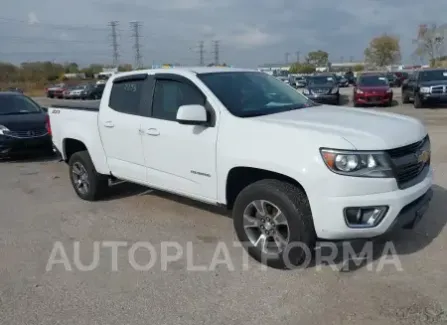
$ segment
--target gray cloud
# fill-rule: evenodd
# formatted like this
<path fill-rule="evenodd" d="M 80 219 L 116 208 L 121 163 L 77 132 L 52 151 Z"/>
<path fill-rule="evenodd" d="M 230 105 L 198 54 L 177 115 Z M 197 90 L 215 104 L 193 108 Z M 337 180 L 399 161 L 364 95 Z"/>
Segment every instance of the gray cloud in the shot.
<path fill-rule="evenodd" d="M 141 39 L 144 64 L 175 62 L 190 64 L 198 64 L 198 42 L 204 39 L 206 46 L 206 61 L 212 62 L 212 40 L 217 39 L 221 41 L 221 60 L 239 66 L 255 66 L 262 63 L 283 61 L 285 52 L 301 51 L 301 57 L 310 50 L 321 49 L 328 51 L 333 61 L 353 56 L 356 60 L 360 60 L 364 49 L 373 36 L 386 32 L 392 33 L 400 37 L 404 58 L 408 60 L 413 50 L 412 40 L 420 23 L 445 23 L 446 0 L 432 0 L 428 2 L 413 2 L 403 6 L 403 0 L 281 0 L 277 1 L 265 0 L 172 0 L 158 1 L 136 0 L 131 2 L 122 0 L 80 0 L 69 2 L 54 0 L 20 0 L 3 3 L 0 15 L 0 61 L 11 61 L 17 63 L 28 60 L 76 61 L 85 64 L 93 62 L 112 62 L 110 30 L 107 25 L 110 20 L 119 20 L 119 47 L 122 62 L 133 62 L 132 40 L 129 22 L 137 20 L 142 22 Z"/>

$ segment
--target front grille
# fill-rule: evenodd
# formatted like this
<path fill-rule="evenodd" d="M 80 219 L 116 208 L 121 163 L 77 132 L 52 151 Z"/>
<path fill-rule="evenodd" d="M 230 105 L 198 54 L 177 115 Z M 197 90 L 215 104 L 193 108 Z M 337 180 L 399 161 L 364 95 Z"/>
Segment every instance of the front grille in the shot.
<path fill-rule="evenodd" d="M 315 89 L 311 91 L 318 94 L 325 94 L 330 92 L 330 90 L 326 89 Z"/>
<path fill-rule="evenodd" d="M 5 130 L 4 135 L 11 137 L 18 138 L 31 138 L 44 136 L 48 134 L 48 132 L 45 128 L 41 128 L 39 129 L 26 130 L 12 131 L 6 131 Z"/>
<path fill-rule="evenodd" d="M 392 163 L 395 175 L 399 188 L 403 189 L 414 185 L 415 180 L 417 181 L 418 176 L 426 170 L 427 170 L 430 164 L 430 140 L 428 134 L 423 140 L 406 146 L 393 149 L 387 151 Z M 421 160 L 421 153 L 427 151 L 429 155 L 427 160 Z"/>
<path fill-rule="evenodd" d="M 446 92 L 446 87 L 444 86 L 432 86 L 431 89 L 431 93 L 434 94 L 441 94 Z"/>

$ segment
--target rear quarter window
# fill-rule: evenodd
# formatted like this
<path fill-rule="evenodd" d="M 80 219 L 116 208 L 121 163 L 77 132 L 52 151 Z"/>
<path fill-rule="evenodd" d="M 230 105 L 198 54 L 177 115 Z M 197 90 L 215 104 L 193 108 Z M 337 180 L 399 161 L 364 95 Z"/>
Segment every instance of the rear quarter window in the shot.
<path fill-rule="evenodd" d="M 114 110 L 123 113 L 127 114 L 138 115 L 139 113 L 140 102 L 144 80 L 130 80 L 114 83 L 112 86 L 109 102 L 109 107 Z"/>

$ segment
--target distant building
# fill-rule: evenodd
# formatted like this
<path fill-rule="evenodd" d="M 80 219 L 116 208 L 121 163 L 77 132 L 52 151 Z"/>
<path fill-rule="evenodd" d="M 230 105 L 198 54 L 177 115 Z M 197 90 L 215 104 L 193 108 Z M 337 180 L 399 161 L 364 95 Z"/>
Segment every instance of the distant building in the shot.
<path fill-rule="evenodd" d="M 278 63 L 276 64 L 265 64 L 258 67 L 258 71 L 267 72 L 268 72 L 275 75 L 276 74 L 283 74 L 278 71 L 286 71 L 288 72 L 291 66 L 291 64 L 284 64 Z M 342 63 L 332 63 L 330 64 L 331 68 L 331 71 L 346 71 L 352 69 L 356 66 L 363 65 L 364 67 L 365 63 L 363 62 L 346 62 Z M 316 67 L 316 71 L 320 72 L 324 72 L 328 70 L 328 67 Z"/>
<path fill-rule="evenodd" d="M 86 77 L 85 73 L 65 73 L 63 77 L 65 79 L 85 79 Z"/>

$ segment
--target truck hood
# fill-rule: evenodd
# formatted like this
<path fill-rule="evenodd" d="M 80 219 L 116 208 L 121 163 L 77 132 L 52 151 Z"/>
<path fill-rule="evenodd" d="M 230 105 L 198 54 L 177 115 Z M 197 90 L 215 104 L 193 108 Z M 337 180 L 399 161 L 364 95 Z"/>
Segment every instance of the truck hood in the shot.
<path fill-rule="evenodd" d="M 407 145 L 421 140 L 427 133 L 423 124 L 418 120 L 407 116 L 370 110 L 347 107 L 337 107 L 326 105 L 311 107 L 280 113 L 267 115 L 252 118 L 261 122 L 273 123 L 287 127 L 295 127 L 303 131 L 303 133 L 307 130 L 327 134 L 328 137 L 333 136 L 339 136 L 345 139 L 358 150 L 383 150 L 395 148 Z"/>

